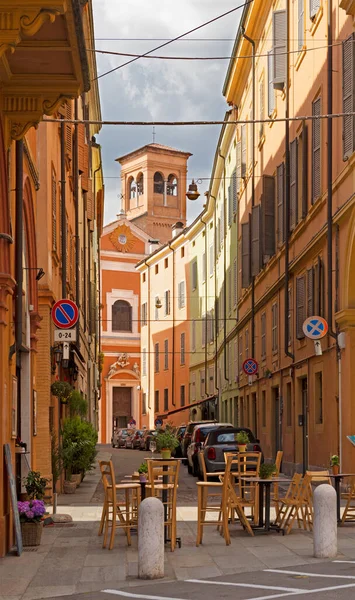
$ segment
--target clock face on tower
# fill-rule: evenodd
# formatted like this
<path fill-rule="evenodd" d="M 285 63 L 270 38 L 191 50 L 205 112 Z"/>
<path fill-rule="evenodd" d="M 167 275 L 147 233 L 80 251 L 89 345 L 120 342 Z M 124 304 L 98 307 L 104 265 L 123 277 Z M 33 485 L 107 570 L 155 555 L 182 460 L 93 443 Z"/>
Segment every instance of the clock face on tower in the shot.
<path fill-rule="evenodd" d="M 117 250 L 123 252 L 130 252 L 134 247 L 136 241 L 132 234 L 130 227 L 124 224 L 119 226 L 110 234 L 110 240 Z"/>

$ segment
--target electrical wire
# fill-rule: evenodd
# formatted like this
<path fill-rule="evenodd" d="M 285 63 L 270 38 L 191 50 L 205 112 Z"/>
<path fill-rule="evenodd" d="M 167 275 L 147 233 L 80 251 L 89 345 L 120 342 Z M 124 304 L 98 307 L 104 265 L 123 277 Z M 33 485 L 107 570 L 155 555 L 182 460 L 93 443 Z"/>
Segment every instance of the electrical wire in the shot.
<path fill-rule="evenodd" d="M 124 67 L 155 51 L 172 43 L 180 39 L 185 37 L 190 34 L 220 19 L 231 14 L 236 11 L 252 3 L 254 0 L 246 0 L 244 3 L 202 24 L 154 48 L 112 69 L 106 72 L 95 77 L 92 81 L 95 81 Z"/>

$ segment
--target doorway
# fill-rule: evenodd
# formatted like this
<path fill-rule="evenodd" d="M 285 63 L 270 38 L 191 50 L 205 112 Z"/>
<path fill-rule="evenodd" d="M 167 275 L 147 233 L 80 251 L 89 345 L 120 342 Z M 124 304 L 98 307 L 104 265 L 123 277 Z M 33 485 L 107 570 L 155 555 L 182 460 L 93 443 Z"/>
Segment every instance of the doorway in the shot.
<path fill-rule="evenodd" d="M 281 450 L 281 437 L 280 414 L 280 402 L 279 387 L 273 387 L 272 390 L 272 423 L 271 421 L 272 429 L 271 447 L 272 449 L 272 458 L 275 459 L 277 451 Z"/>
<path fill-rule="evenodd" d="M 112 412 L 113 418 L 113 428 L 124 428 L 128 426 L 128 422 L 132 415 L 131 401 L 131 397 L 132 387 L 113 387 L 113 408 Z"/>
<path fill-rule="evenodd" d="M 297 379 L 297 406 L 296 445 L 296 462 L 304 474 L 308 468 L 308 419 L 307 415 L 308 411 L 308 377 L 302 377 Z"/>
<path fill-rule="evenodd" d="M 251 398 L 251 408 L 252 412 L 251 423 L 251 428 L 253 433 L 256 438 L 258 437 L 257 424 L 257 397 L 256 393 L 252 393 Z"/>

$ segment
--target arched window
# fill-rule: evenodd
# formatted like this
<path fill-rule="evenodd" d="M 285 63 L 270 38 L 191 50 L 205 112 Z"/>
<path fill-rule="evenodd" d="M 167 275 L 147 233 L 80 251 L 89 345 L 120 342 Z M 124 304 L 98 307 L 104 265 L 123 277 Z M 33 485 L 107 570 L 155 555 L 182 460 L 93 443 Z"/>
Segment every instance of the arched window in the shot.
<path fill-rule="evenodd" d="M 170 174 L 168 178 L 167 185 L 167 195 L 173 196 L 177 196 L 178 192 L 178 181 L 174 174 Z"/>
<path fill-rule="evenodd" d="M 131 305 L 127 302 L 123 300 L 117 300 L 112 307 L 112 331 L 132 332 L 132 309 Z"/>
<path fill-rule="evenodd" d="M 136 184 L 133 177 L 129 179 L 129 198 L 131 199 L 135 199 L 136 197 Z"/>
<path fill-rule="evenodd" d="M 164 192 L 164 180 L 162 175 L 158 172 L 157 171 L 154 175 L 154 193 L 159 194 L 163 194 Z"/>
<path fill-rule="evenodd" d="M 144 180 L 143 175 L 141 172 L 137 177 L 137 192 L 138 196 L 141 195 L 143 195 L 144 191 Z"/>

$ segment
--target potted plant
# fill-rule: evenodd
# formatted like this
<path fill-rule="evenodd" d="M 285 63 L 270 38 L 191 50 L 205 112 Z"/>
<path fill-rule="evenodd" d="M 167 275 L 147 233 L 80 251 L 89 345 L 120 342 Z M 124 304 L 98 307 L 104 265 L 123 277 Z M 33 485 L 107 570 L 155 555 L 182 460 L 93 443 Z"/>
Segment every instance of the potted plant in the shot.
<path fill-rule="evenodd" d="M 42 533 L 43 523 L 42 519 L 46 511 L 43 500 L 35 499 L 23 502 L 18 501 L 18 509 L 20 518 L 22 537 L 23 546 L 36 546 L 40 545 Z"/>
<path fill-rule="evenodd" d="M 42 501 L 45 495 L 45 491 L 47 484 L 50 480 L 45 478 L 41 476 L 40 472 L 30 470 L 25 478 L 22 479 L 22 482 L 26 490 L 28 500 L 38 499 Z"/>
<path fill-rule="evenodd" d="M 163 459 L 167 459 L 171 458 L 171 453 L 177 448 L 179 444 L 178 440 L 174 434 L 169 431 L 158 433 L 156 437 L 157 448 L 161 455 Z"/>
<path fill-rule="evenodd" d="M 333 473 L 334 475 L 338 475 L 339 474 L 340 466 L 339 456 L 337 455 L 332 455 L 330 461 L 330 463 L 332 467 Z"/>
<path fill-rule="evenodd" d="M 235 440 L 237 444 L 239 453 L 240 452 L 245 452 L 247 447 L 247 445 L 249 442 L 249 438 L 248 434 L 244 431 L 239 431 L 235 436 Z"/>
<path fill-rule="evenodd" d="M 65 473 L 65 477 L 63 485 L 63 489 L 65 494 L 71 494 L 75 493 L 76 487 L 76 482 L 72 478 L 73 461 L 76 450 L 77 443 L 71 441 L 67 441 L 67 442 L 63 444 L 61 451 L 61 457 L 63 466 Z"/>
<path fill-rule="evenodd" d="M 148 467 L 147 463 L 145 462 L 143 462 L 138 469 L 140 483 L 141 482 L 143 483 L 147 481 Z"/>
<path fill-rule="evenodd" d="M 260 465 L 259 473 L 259 477 L 262 479 L 271 479 L 273 474 L 276 472 L 276 465 L 273 463 L 264 463 Z"/>
<path fill-rule="evenodd" d="M 58 380 L 60 381 L 55 381 L 51 386 L 51 393 L 59 399 L 62 404 L 67 404 L 69 398 L 73 391 L 73 387 L 67 382 Z"/>

